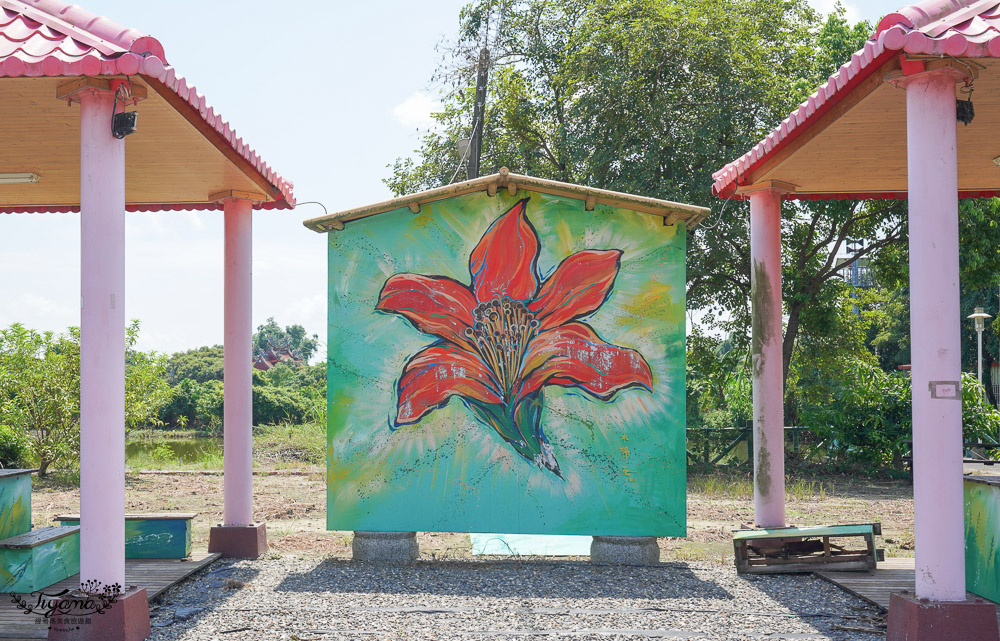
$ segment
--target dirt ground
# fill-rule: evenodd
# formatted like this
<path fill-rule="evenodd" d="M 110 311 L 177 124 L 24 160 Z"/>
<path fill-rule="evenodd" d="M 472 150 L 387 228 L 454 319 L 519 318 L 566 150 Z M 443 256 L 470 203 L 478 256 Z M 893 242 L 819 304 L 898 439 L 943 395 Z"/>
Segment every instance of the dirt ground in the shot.
<path fill-rule="evenodd" d="M 319 468 L 301 471 L 279 471 L 254 476 L 254 516 L 266 522 L 271 553 L 308 557 L 349 557 L 352 533 L 326 531 L 326 500 L 324 476 Z M 889 556 L 913 556 L 913 513 L 912 486 L 902 481 L 877 481 L 841 477 L 821 480 L 822 490 L 810 496 L 789 496 L 786 507 L 789 526 L 882 522 L 884 539 L 878 542 Z M 126 506 L 127 511 L 179 511 L 199 513 L 193 522 L 193 548 L 207 549 L 209 527 L 222 521 L 222 475 L 215 473 L 146 472 L 127 475 Z M 710 492 L 691 490 L 688 496 L 688 537 L 660 539 L 663 560 L 699 560 L 723 562 L 732 554 L 732 530 L 752 524 L 753 504 L 749 498 L 721 489 Z M 33 521 L 36 527 L 51 525 L 54 515 L 79 511 L 79 490 L 48 479 L 35 478 L 32 499 Z M 421 556 L 428 558 L 465 558 L 471 555 L 469 535 L 461 533 L 419 533 Z"/>

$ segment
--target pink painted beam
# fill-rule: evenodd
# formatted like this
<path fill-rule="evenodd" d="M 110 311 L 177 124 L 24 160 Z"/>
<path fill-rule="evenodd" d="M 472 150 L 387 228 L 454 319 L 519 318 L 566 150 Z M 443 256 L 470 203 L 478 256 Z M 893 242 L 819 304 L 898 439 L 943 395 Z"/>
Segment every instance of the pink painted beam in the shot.
<path fill-rule="evenodd" d="M 224 202 L 225 235 L 224 304 L 224 526 L 247 526 L 252 524 L 252 324 L 251 315 L 252 293 L 252 274 L 251 270 L 252 248 L 251 200 L 228 198 Z"/>
<path fill-rule="evenodd" d="M 939 601 L 964 601 L 966 596 L 965 586 L 960 335 L 958 207 L 955 82 L 955 70 L 940 70 L 905 79 L 907 110 L 907 149 L 909 204 L 910 298 L 913 422 L 913 459 L 917 597 Z"/>
<path fill-rule="evenodd" d="M 125 391 L 124 235 L 125 193 L 125 143 L 110 134 L 113 97 L 112 92 L 91 90 L 81 92 L 81 339 L 80 444 L 81 582 L 95 580 L 105 585 L 124 584 L 125 550 L 124 514 L 125 510 L 125 426 L 124 413 Z"/>
<path fill-rule="evenodd" d="M 780 195 L 776 190 L 766 189 L 750 193 L 752 333 L 752 381 L 754 468 L 754 503 L 756 524 L 763 527 L 780 527 L 785 525 L 784 482 L 782 347 L 781 252 L 780 225 Z"/>

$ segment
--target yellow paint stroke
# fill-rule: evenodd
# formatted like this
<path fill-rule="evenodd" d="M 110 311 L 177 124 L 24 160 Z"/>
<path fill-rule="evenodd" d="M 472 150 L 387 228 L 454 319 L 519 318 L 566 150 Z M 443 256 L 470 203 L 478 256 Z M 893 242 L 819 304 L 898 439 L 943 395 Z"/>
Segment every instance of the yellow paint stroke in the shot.
<path fill-rule="evenodd" d="M 557 223 L 555 231 L 563 254 L 568 255 L 574 253 L 575 245 L 573 234 L 566 219 L 562 218 Z"/>
<path fill-rule="evenodd" d="M 627 302 L 623 301 L 620 307 L 624 313 L 616 319 L 619 325 L 632 327 L 643 324 L 643 319 L 654 318 L 661 321 L 672 323 L 680 323 L 684 318 L 684 307 L 676 302 L 671 294 L 672 286 L 664 283 L 654 282 L 649 282 L 641 294 Z"/>

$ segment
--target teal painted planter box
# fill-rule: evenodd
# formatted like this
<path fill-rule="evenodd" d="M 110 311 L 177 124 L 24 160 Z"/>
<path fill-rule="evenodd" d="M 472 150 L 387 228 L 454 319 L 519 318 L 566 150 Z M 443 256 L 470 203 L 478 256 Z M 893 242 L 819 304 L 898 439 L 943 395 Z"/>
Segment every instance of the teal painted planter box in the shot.
<path fill-rule="evenodd" d="M 1000 601 L 1000 478 L 964 476 L 965 541 L 966 589 L 970 592 L 994 601 Z"/>
<path fill-rule="evenodd" d="M 28 532 L 31 528 L 31 479 L 30 475 L 33 469 L 0 469 L 0 542 L 4 539 Z"/>
<path fill-rule="evenodd" d="M 186 558 L 192 554 L 191 523 L 196 513 L 153 513 L 149 514 L 125 514 L 125 559 L 147 559 Z M 55 517 L 63 525 L 79 525 L 80 514 L 68 514 Z"/>
<path fill-rule="evenodd" d="M 0 592 L 14 592 L 27 593 L 42 589 L 69 577 L 79 573 L 80 553 L 79 527 L 46 527 L 0 541 Z"/>

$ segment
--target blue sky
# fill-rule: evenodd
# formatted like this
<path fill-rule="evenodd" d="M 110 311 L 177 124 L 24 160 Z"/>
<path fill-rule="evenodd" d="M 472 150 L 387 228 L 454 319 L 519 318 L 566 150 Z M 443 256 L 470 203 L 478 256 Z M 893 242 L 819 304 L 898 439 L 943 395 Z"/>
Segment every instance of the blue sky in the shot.
<path fill-rule="evenodd" d="M 87 9 L 159 38 L 169 60 L 276 170 L 294 182 L 298 201 L 321 200 L 330 211 L 368 204 L 392 196 L 382 182 L 393 159 L 410 154 L 419 144 L 417 127 L 425 127 L 438 95 L 428 81 L 441 57 L 434 45 L 454 33 L 462 0 L 279 3 L 250 0 L 127 2 L 120 0 L 79 0 Z M 222 342 L 222 217 L 220 212 L 128 213 L 126 235 L 126 316 L 142 321 L 140 348 L 170 352 Z M 58 331 L 79 323 L 79 218 L 77 214 L 0 216 L 4 241 L 0 246 L 0 262 L 3 266 L 0 328 L 19 321 L 33 328 Z M 273 315 L 282 326 L 298 322 L 325 341 L 326 238 L 302 227 L 301 220 L 323 214 L 317 206 L 305 206 L 293 211 L 254 213 L 254 322 L 255 327 Z M 843 3 L 851 20 L 876 19 L 900 5 L 882 0 Z M 834 1 L 810 0 L 817 9 L 830 11 Z"/>

